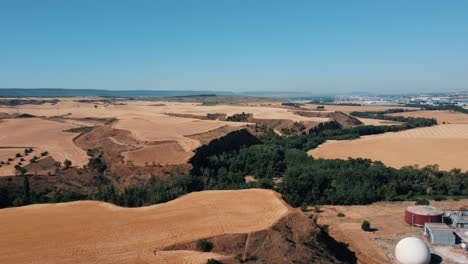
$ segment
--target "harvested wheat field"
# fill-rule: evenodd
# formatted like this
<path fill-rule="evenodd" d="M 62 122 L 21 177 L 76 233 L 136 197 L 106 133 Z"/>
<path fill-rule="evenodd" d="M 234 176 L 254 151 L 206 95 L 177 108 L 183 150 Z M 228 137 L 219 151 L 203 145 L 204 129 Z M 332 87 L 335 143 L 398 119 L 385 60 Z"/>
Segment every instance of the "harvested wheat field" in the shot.
<path fill-rule="evenodd" d="M 196 105 L 188 108 L 186 107 L 180 107 L 176 108 L 172 107 L 166 109 L 166 113 L 190 114 L 194 114 L 205 115 L 209 113 L 222 113 L 228 115 L 238 114 L 243 112 L 246 113 L 253 113 L 253 118 L 260 119 L 283 119 L 295 121 L 304 121 L 325 122 L 330 120 L 328 118 L 314 117 L 307 117 L 296 115 L 295 112 L 285 108 L 269 106 L 262 106 L 258 107 L 238 105 L 220 105 L 208 106 L 200 105 Z M 165 109 L 163 106 L 162 109 Z"/>
<path fill-rule="evenodd" d="M 262 119 L 274 119 L 298 121 L 322 122 L 329 121 L 329 118 L 300 116 L 288 109 L 272 105 L 259 104 L 258 106 L 234 105 L 203 105 L 199 103 L 171 102 L 143 101 L 122 101 L 112 104 L 101 101 L 91 102 L 77 102 L 70 99 L 61 100 L 56 103 L 47 103 L 36 105 L 20 105 L 12 107 L 1 107 L 0 112 L 12 114 L 27 114 L 54 119 L 62 123 L 77 126 L 93 126 L 100 125 L 95 123 L 97 118 L 112 120 L 112 128 L 129 131 L 132 137 L 141 142 L 136 146 L 129 146 L 130 151 L 121 153 L 125 160 L 140 166 L 147 164 L 168 164 L 173 165 L 185 163 L 194 154 L 194 150 L 206 143 L 199 139 L 205 134 L 209 134 L 210 140 L 221 137 L 230 132 L 244 128 L 251 123 L 232 122 L 173 116 L 173 114 L 188 115 L 202 118 L 208 114 L 224 114 L 228 116 L 244 112 L 253 114 L 253 118 Z M 59 161 L 63 161 L 64 156 L 73 156 L 75 147 L 69 149 L 62 149 L 63 155 L 55 158 Z M 76 157 L 68 158 L 75 164 L 83 164 Z M 113 143 L 120 144 L 115 139 L 109 138 Z M 229 126 L 229 129 L 222 129 Z"/>
<path fill-rule="evenodd" d="M 320 206 L 322 212 L 318 214 L 318 223 L 324 225 L 329 225 L 330 235 L 338 241 L 349 244 L 350 249 L 355 252 L 360 262 L 364 264 L 371 264 L 392 263 L 390 258 L 393 253 L 394 247 L 399 240 L 408 236 L 416 236 L 422 238 L 422 228 L 409 226 L 404 220 L 404 212 L 406 207 L 414 204 L 414 202 L 383 202 L 370 205 L 360 206 Z M 445 201 L 431 201 L 431 205 L 443 209 L 456 209 L 464 207 L 468 207 L 468 199 L 458 201 L 449 200 Z M 363 220 L 368 220 L 372 227 L 376 229 L 375 232 L 364 232 L 361 228 L 361 224 Z M 345 217 L 337 217 L 337 213 L 344 213 Z"/>
<path fill-rule="evenodd" d="M 400 125 L 403 123 L 401 122 L 386 120 L 377 119 L 365 118 L 355 117 L 365 125 L 371 125 L 378 126 L 389 125 L 387 126 L 394 125 Z"/>
<path fill-rule="evenodd" d="M 16 153 L 22 153 L 24 149 L 22 148 L 7 148 L 9 147 L 5 148 L 0 147 L 0 161 L 2 161 L 6 162 L 8 158 L 14 158 Z"/>
<path fill-rule="evenodd" d="M 57 204 L 34 205 L 0 210 L 0 263 L 175 263 L 206 263 L 206 259 L 214 254 L 185 251 L 164 252 L 157 250 L 176 244 L 224 234 L 247 233 L 269 228 L 289 213 L 291 209 L 276 192 L 268 190 L 250 189 L 233 191 L 207 191 L 189 194 L 168 203 L 138 208 L 124 208 L 106 203 L 93 201 L 85 201 Z"/>
<path fill-rule="evenodd" d="M 365 136 L 355 140 L 337 141 L 328 141 L 317 148 L 308 152 L 312 156 L 316 158 L 335 159 L 360 158 L 367 158 L 381 161 L 386 165 L 398 168 L 409 165 L 417 165 L 422 166 L 438 164 L 441 169 L 448 170 L 455 168 L 459 168 L 465 171 L 468 170 L 468 164 L 465 159 L 468 155 L 468 124 L 452 124 L 450 125 L 440 125 L 429 127 L 412 129 L 394 133 L 388 133 L 377 135 Z"/>
<path fill-rule="evenodd" d="M 181 164 L 186 162 L 193 156 L 193 152 L 187 151 L 182 148 L 180 144 L 174 141 L 170 141 L 168 142 L 164 142 L 153 145 L 144 146 L 140 149 L 132 151 L 128 151 L 123 153 L 125 160 L 130 161 L 134 164 L 138 166 L 143 166 L 154 163 L 156 164 L 165 165 Z"/>
<path fill-rule="evenodd" d="M 21 119 L 4 119 L 0 126 L 0 147 L 16 147 L 15 152 L 23 152 L 24 148 L 29 147 L 35 149 L 28 157 L 24 157 L 27 163 L 34 156 L 40 157 L 40 153 L 46 151 L 56 160 L 62 162 L 66 159 L 71 160 L 75 166 L 82 166 L 87 162 L 88 158 L 85 152 L 74 144 L 73 139 L 79 134 L 63 131 L 77 126 L 35 118 L 25 118 Z M 12 157 L 16 159 L 11 164 L 9 169 L 2 170 L 1 176 L 15 175 L 13 166 L 19 162 L 19 158 Z M 1 166 L 6 168 L 8 166 Z"/>
<path fill-rule="evenodd" d="M 65 115 L 76 118 L 94 117 L 107 118 L 117 117 L 120 119 L 143 118 L 150 119 L 165 116 L 164 113 L 200 115 L 204 116 L 209 113 L 222 113 L 228 115 L 239 114 L 243 112 L 248 113 L 252 113 L 254 118 L 263 119 L 284 119 L 296 121 L 312 121 L 319 122 L 328 121 L 328 118 L 310 118 L 299 116 L 289 109 L 267 105 L 252 106 L 240 105 L 226 105 L 222 104 L 209 106 L 198 103 L 143 101 L 125 101 L 121 104 L 117 105 L 98 103 L 87 103 L 68 101 L 61 101 L 55 104 L 47 103 L 39 105 L 24 105 L 12 107 L 0 106 L 0 112 L 11 113 L 25 113 L 38 116 L 61 116 Z"/>
<path fill-rule="evenodd" d="M 385 111 L 391 109 L 402 109 L 415 110 L 419 110 L 419 108 L 401 106 L 397 105 L 361 105 L 357 106 L 347 105 L 330 105 L 310 104 L 306 104 L 302 107 L 307 109 L 314 110 L 319 106 L 324 106 L 324 110 L 327 111 L 340 111 L 348 114 L 354 111 L 364 112 L 367 111 Z"/>
<path fill-rule="evenodd" d="M 16 172 L 14 166 L 19 163 L 19 158 L 16 158 L 15 154 L 19 153 L 23 153 L 24 149 L 22 148 L 0 148 L 0 177 L 3 176 L 15 175 Z M 10 163 L 9 159 L 14 159 Z"/>
<path fill-rule="evenodd" d="M 172 117 L 167 116 L 163 116 L 156 120 L 135 118 L 136 119 L 128 119 L 120 120 L 113 125 L 113 128 L 127 130 L 131 132 L 136 139 L 144 141 L 177 141 L 180 146 L 187 152 L 194 150 L 202 144 L 199 141 L 186 137 L 194 134 L 204 133 L 225 126 L 227 122 L 214 121 Z M 232 122 L 235 125 L 242 126 L 246 123 Z"/>
<path fill-rule="evenodd" d="M 394 116 L 412 117 L 427 118 L 435 118 L 439 124 L 468 124 L 468 114 L 460 113 L 462 112 L 448 111 L 416 111 L 412 112 L 406 112 L 389 114 L 387 115 Z"/>

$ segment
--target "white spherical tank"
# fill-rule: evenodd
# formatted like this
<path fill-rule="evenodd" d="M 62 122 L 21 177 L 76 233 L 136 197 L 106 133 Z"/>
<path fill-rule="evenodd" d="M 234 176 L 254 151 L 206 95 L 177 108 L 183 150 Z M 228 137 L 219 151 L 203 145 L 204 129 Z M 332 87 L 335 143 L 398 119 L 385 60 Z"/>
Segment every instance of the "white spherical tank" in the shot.
<path fill-rule="evenodd" d="M 397 261 L 401 264 L 429 264 L 431 259 L 431 254 L 430 250 L 425 243 L 421 240 L 415 237 L 408 237 L 399 241 L 395 249 L 395 256 Z"/>

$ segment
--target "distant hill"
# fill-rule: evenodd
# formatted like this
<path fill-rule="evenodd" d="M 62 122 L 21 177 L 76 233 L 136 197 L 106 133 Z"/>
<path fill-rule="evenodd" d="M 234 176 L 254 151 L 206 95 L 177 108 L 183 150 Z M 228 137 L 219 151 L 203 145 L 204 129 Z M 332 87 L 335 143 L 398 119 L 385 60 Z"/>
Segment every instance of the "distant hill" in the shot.
<path fill-rule="evenodd" d="M 197 91 L 183 90 L 109 90 L 87 89 L 74 89 L 52 88 L 0 88 L 0 97 L 74 97 L 91 96 L 114 97 L 129 97 L 148 96 L 161 97 L 184 96 L 207 95 L 205 94 L 216 95 L 234 95 L 230 92 Z"/>

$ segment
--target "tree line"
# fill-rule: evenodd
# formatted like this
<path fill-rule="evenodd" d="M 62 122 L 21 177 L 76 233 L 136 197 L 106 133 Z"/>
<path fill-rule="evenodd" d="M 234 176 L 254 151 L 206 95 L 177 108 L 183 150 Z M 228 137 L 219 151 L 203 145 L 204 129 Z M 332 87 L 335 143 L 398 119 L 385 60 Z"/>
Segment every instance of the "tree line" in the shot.
<path fill-rule="evenodd" d="M 438 105 L 434 105 L 414 104 L 407 104 L 404 106 L 411 107 L 418 107 L 424 110 L 443 110 L 460 112 L 466 114 L 468 114 L 468 109 L 466 109 L 460 106 L 447 104 Z"/>
<path fill-rule="evenodd" d="M 293 206 L 317 204 L 368 204 L 373 202 L 415 199 L 420 197 L 442 199 L 449 197 L 468 196 L 468 173 L 455 169 L 448 171 L 440 171 L 436 165 L 422 168 L 411 166 L 397 169 L 385 166 L 382 162 L 366 159 L 332 160 L 315 159 L 307 155 L 306 151 L 313 149 L 327 140 L 340 140 L 356 138 L 365 135 L 377 134 L 411 128 L 415 126 L 428 126 L 436 123 L 431 120 L 415 120 L 409 117 L 406 124 L 395 126 L 361 126 L 353 128 L 342 128 L 335 124 L 326 124 L 311 130 L 309 134 L 287 137 L 278 136 L 273 130 L 267 129 L 259 139 L 247 140 L 248 144 L 242 148 L 226 146 L 237 142 L 228 140 L 221 142 L 223 147 L 221 151 L 214 152 L 203 149 L 203 153 L 193 160 L 195 168 L 190 174 L 174 175 L 162 181 L 154 177 L 145 185 L 130 187 L 120 192 L 108 181 L 103 180 L 97 192 L 88 195 L 56 193 L 51 197 L 46 190 L 40 191 L 31 189 L 26 179 L 24 186 L 6 185 L 0 187 L 0 207 L 16 206 L 14 202 L 18 197 L 27 198 L 29 203 L 60 202 L 75 200 L 88 199 L 110 202 L 121 206 L 134 207 L 166 202 L 192 191 L 230 189 L 261 188 L 274 189 L 282 194 L 287 202 Z M 88 167 L 95 170 L 99 177 L 105 178 L 105 172 L 108 168 L 104 160 L 99 156 L 91 158 Z M 253 176 L 257 181 L 246 183 L 245 176 Z M 211 148 L 219 148 L 215 143 Z"/>

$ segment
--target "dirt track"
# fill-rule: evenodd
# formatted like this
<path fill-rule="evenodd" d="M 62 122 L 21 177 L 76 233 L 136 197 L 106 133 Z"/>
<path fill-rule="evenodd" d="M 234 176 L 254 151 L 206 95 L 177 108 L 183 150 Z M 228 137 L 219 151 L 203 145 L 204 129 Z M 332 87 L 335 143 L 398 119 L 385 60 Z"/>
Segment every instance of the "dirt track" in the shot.
<path fill-rule="evenodd" d="M 441 169 L 448 170 L 455 168 L 459 168 L 463 170 L 468 170 L 468 164 L 465 159 L 468 155 L 468 124 L 454 124 L 452 125 L 439 125 L 431 127 L 414 129 L 393 133 L 387 133 L 380 135 L 365 136 L 359 139 L 343 141 L 328 141 L 317 148 L 308 152 L 312 157 L 329 159 L 365 158 L 382 161 L 386 165 L 399 168 L 399 167 L 416 164 L 422 166 L 438 164 Z"/>
<path fill-rule="evenodd" d="M 102 202 L 84 201 L 59 204 L 34 205 L 0 210 L 0 263 L 204 263 L 212 254 L 202 255 L 198 252 L 161 252 L 156 250 L 175 244 L 223 234 L 246 233 L 262 230 L 270 227 L 289 213 L 291 209 L 282 201 L 277 193 L 267 190 L 251 189 L 234 191 L 207 191 L 190 194 L 176 200 L 163 204 L 139 208 L 123 208 Z"/>

